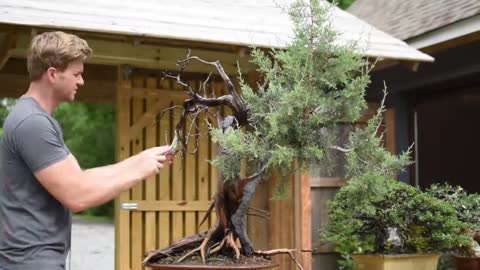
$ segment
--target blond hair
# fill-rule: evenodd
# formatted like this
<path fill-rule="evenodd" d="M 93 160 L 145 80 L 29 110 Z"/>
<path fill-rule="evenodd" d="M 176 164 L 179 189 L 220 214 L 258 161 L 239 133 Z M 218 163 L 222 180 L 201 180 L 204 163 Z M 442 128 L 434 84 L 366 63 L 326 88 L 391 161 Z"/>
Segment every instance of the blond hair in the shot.
<path fill-rule="evenodd" d="M 60 31 L 54 32 L 47 32 L 34 36 L 31 42 L 30 48 L 27 59 L 27 67 L 30 79 L 32 81 L 38 80 L 47 69 L 51 67 L 64 71 L 70 62 L 77 60 L 86 61 L 92 53 L 92 49 L 88 45 L 86 41 L 75 35 L 65 33 Z"/>

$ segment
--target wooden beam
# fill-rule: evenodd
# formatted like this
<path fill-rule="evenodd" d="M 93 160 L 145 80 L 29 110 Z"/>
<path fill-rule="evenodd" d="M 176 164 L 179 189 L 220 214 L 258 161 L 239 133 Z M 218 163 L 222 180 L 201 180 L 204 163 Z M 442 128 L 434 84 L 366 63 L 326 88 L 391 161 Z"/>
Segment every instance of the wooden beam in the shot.
<path fill-rule="evenodd" d="M 163 45 L 158 45 L 146 44 L 116 40 L 86 38 L 86 40 L 93 50 L 93 54 L 89 62 L 94 64 L 113 65 L 130 65 L 134 67 L 163 70 L 178 70 L 176 64 L 177 60 L 184 59 L 188 52 L 188 42 L 184 46 L 186 47 L 171 47 Z M 250 56 L 247 55 L 243 57 L 236 53 L 201 49 L 195 49 L 191 51 L 191 55 L 195 55 L 207 61 L 214 61 L 219 60 L 227 73 L 231 75 L 238 75 L 237 62 L 245 73 L 256 68 L 254 64 L 250 63 Z M 18 46 L 12 52 L 12 56 L 20 58 L 26 57 L 27 51 L 31 38 L 29 34 L 22 33 L 18 35 Z M 210 66 L 197 62 L 191 62 L 188 67 L 187 71 L 192 72 L 208 73 L 210 72 L 217 73 L 216 69 Z"/>
<path fill-rule="evenodd" d="M 79 89 L 76 97 L 76 101 L 99 103 L 113 103 L 115 99 L 116 83 L 116 67 L 89 64 L 85 66 L 84 73 L 85 85 Z M 16 98 L 22 95 L 27 90 L 30 81 L 28 76 L 25 59 L 11 58 L 0 72 L 0 79 L 2 83 L 2 87 L 0 89 L 0 97 L 12 97 Z"/>
<path fill-rule="evenodd" d="M 465 35 L 443 42 L 432 45 L 428 47 L 422 48 L 418 48 L 423 52 L 424 52 L 428 54 L 435 54 L 448 49 L 461 46 L 472 42 L 476 42 L 480 40 L 480 31 L 476 31 L 467 35 Z"/>
<path fill-rule="evenodd" d="M 0 45 L 0 70 L 3 70 L 2 69 L 9 59 L 11 55 L 12 51 L 12 49 L 16 47 L 17 41 L 17 34 L 14 32 L 9 32 L 7 33 L 6 33 L 3 41 Z"/>
<path fill-rule="evenodd" d="M 113 97 L 115 93 L 116 85 L 115 81 L 103 80 L 95 79 L 97 80 L 87 80 L 85 86 L 80 88 L 76 97 L 76 101 L 80 101 L 98 103 L 111 103 L 115 100 Z M 9 97 L 18 98 L 27 91 L 29 84 L 29 79 L 27 74 L 5 73 L 0 73 L 0 81 L 2 82 L 2 86 L 0 90 L 0 97 Z"/>
<path fill-rule="evenodd" d="M 345 185 L 346 184 L 346 180 L 339 177 L 311 177 L 310 182 L 311 187 L 314 188 L 334 187 L 341 187 Z"/>

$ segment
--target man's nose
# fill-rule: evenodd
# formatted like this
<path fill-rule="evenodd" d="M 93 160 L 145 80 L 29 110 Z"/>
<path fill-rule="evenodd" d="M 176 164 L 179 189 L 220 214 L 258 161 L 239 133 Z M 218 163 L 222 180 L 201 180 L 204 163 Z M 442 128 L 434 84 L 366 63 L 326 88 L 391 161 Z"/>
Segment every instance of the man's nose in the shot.
<path fill-rule="evenodd" d="M 84 85 L 84 81 L 82 76 L 80 76 L 78 81 L 77 82 L 78 85 L 83 86 Z"/>

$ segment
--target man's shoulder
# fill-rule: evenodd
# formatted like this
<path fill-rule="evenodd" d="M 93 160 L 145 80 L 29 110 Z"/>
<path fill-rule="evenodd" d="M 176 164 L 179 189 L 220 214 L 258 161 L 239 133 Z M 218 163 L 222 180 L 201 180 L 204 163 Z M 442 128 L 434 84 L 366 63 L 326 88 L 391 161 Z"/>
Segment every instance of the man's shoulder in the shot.
<path fill-rule="evenodd" d="M 4 133 L 14 132 L 20 128 L 36 128 L 47 125 L 51 125 L 53 124 L 49 116 L 43 113 L 39 112 L 20 112 L 12 110 L 5 120 L 3 129 Z"/>
<path fill-rule="evenodd" d="M 3 128 L 5 132 L 14 131 L 20 126 L 33 126 L 49 124 L 53 124 L 51 116 L 46 113 L 40 109 L 28 99 L 19 99 L 19 100 L 5 119 Z"/>

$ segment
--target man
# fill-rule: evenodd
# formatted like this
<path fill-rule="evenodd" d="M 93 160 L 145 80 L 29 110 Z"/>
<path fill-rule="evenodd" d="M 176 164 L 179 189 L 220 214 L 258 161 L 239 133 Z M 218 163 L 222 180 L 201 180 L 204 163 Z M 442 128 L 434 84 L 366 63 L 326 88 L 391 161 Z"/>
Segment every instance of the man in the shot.
<path fill-rule="evenodd" d="M 46 269 L 50 270 L 65 269 L 66 256 L 70 247 L 71 225 L 71 211 L 76 212 L 107 202 L 149 176 L 156 174 L 171 160 L 166 158 L 170 146 L 154 147 L 113 165 L 85 170 L 81 169 L 77 161 L 64 144 L 62 130 L 50 113 L 62 102 L 73 101 L 78 90 L 84 83 L 82 75 L 84 61 L 91 55 L 92 51 L 84 40 L 76 36 L 60 32 L 48 32 L 35 36 L 32 40 L 27 61 L 28 70 L 31 82 L 28 91 L 21 97 L 4 122 L 2 138 L 0 142 L 0 269 L 11 270 Z"/>

